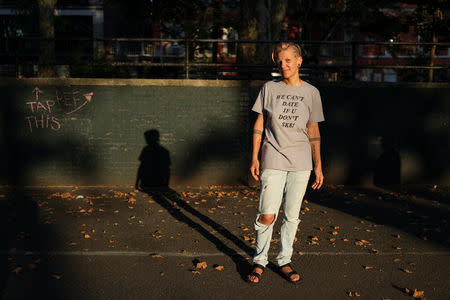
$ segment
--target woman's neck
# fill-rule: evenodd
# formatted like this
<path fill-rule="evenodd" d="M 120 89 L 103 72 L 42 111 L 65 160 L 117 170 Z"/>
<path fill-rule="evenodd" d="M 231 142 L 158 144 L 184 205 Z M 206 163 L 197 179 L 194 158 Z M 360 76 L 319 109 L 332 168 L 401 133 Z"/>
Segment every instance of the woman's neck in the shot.
<path fill-rule="evenodd" d="M 299 77 L 298 75 L 290 78 L 284 78 L 283 81 L 286 85 L 293 86 L 301 85 L 303 82 Z"/>

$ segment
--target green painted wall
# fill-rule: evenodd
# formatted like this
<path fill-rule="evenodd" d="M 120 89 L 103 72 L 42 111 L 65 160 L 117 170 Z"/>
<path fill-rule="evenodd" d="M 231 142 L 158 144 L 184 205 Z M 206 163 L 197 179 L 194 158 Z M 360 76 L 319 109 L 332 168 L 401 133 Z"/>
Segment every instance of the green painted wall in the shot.
<path fill-rule="evenodd" d="M 43 79 L 4 80 L 0 83 L 1 103 L 1 184 L 60 185 L 133 185 L 136 179 L 140 153 L 146 145 L 144 134 L 147 130 L 158 130 L 160 137 L 160 145 L 170 153 L 171 185 L 237 184 L 247 182 L 252 124 L 254 117 L 250 110 L 262 82 L 179 80 Z M 399 172 L 403 182 L 418 183 L 449 183 L 449 141 L 450 85 L 407 85 L 393 86 L 353 85 L 317 85 L 322 94 L 326 120 L 321 126 L 323 141 L 323 156 L 326 180 L 330 183 L 371 183 L 375 173 Z M 398 155 L 401 165 L 390 164 Z"/>

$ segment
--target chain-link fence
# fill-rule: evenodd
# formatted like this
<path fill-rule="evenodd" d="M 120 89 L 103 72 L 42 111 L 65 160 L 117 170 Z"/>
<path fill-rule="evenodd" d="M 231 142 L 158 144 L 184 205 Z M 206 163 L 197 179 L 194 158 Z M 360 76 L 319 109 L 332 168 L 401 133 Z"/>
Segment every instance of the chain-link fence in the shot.
<path fill-rule="evenodd" d="M 269 79 L 280 76 L 276 67 L 271 61 L 271 49 L 278 41 L 223 40 L 209 39 L 190 40 L 186 39 L 154 39 L 132 38 L 96 39 L 77 38 L 48 40 L 37 38 L 5 38 L 0 41 L 0 77 L 37 77 L 42 66 L 52 66 L 57 77 L 148 78 L 213 79 Z M 318 81 L 361 81 L 384 82 L 424 82 L 428 81 L 449 82 L 450 50 L 450 43 L 420 43 L 353 41 L 292 41 L 301 44 L 303 52 L 302 78 Z M 45 61 L 41 52 L 46 51 Z"/>

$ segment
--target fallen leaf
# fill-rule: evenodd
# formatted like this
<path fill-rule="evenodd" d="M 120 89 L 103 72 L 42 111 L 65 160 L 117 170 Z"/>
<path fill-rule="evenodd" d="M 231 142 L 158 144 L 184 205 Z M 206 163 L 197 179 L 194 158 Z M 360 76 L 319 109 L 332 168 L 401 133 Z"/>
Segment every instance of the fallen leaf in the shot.
<path fill-rule="evenodd" d="M 358 292 L 354 292 L 351 291 L 347 292 L 348 296 L 353 297 L 360 297 L 360 294 Z"/>
<path fill-rule="evenodd" d="M 160 276 L 162 277 L 166 274 L 164 272 L 160 272 Z"/>
<path fill-rule="evenodd" d="M 332 232 L 332 235 L 337 235 L 338 233 L 339 232 L 336 231 Z"/>
<path fill-rule="evenodd" d="M 399 258 L 395 258 L 393 261 L 397 263 L 401 262 L 401 259 Z"/>
<path fill-rule="evenodd" d="M 203 262 L 200 262 L 196 263 L 196 268 L 199 269 L 205 269 L 207 268 L 207 264 L 204 260 Z"/>
<path fill-rule="evenodd" d="M 92 237 L 88 234 L 85 234 L 84 237 L 85 239 L 89 239 Z"/>
<path fill-rule="evenodd" d="M 253 239 L 252 238 L 247 236 L 243 236 L 243 238 L 245 241 L 249 241 Z"/>
<path fill-rule="evenodd" d="M 62 276 L 57 274 L 52 274 L 51 276 L 52 278 L 57 280 L 61 279 Z"/>
<path fill-rule="evenodd" d="M 217 270 L 220 271 L 224 270 L 224 266 L 220 265 L 218 265 L 213 268 Z"/>
<path fill-rule="evenodd" d="M 424 296 L 424 291 L 419 291 L 416 289 L 415 288 L 412 294 L 412 297 L 415 298 L 423 298 Z"/>
<path fill-rule="evenodd" d="M 201 274 L 201 272 L 197 270 L 191 270 L 191 273 L 194 274 Z"/>
<path fill-rule="evenodd" d="M 151 257 L 154 258 L 163 258 L 163 256 L 159 254 L 152 254 Z"/>
<path fill-rule="evenodd" d="M 412 274 L 414 272 L 408 269 L 401 269 L 402 271 L 408 274 Z"/>
<path fill-rule="evenodd" d="M 17 267 L 13 270 L 11 271 L 14 273 L 18 274 L 24 269 L 22 267 Z"/>
<path fill-rule="evenodd" d="M 364 266 L 365 271 L 366 270 L 370 270 L 374 268 L 373 266 Z"/>

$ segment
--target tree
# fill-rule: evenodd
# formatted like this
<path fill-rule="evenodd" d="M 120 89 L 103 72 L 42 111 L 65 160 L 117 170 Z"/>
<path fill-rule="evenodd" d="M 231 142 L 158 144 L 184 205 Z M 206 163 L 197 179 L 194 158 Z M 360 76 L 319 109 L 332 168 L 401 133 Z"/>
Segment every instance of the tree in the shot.
<path fill-rule="evenodd" d="M 241 40 L 282 40 L 286 38 L 283 35 L 283 21 L 286 15 L 288 2 L 287 0 L 282 0 L 278 1 L 274 0 L 259 0 L 255 1 L 247 0 L 240 0 L 240 19 L 239 36 Z M 265 44 L 244 43 L 239 45 L 238 59 L 240 63 L 251 63 L 270 64 L 271 60 L 270 56 L 273 45 Z"/>
<path fill-rule="evenodd" d="M 414 12 L 408 19 L 417 25 L 415 29 L 422 41 L 428 41 L 434 43 L 438 43 L 442 37 L 448 37 L 450 26 L 450 10 L 449 12 L 450 5 L 448 1 L 444 0 L 430 0 L 426 1 L 410 0 L 405 0 L 405 2 L 416 5 L 418 5 Z M 435 63 L 437 44 L 432 44 L 429 54 L 429 67 L 434 67 Z M 431 82 L 434 80 L 434 70 L 429 68 L 428 77 L 428 81 Z"/>
<path fill-rule="evenodd" d="M 348 21 L 358 21 L 357 29 L 371 37 L 386 41 L 391 39 L 396 40 L 398 36 L 401 32 L 407 32 L 412 24 L 415 31 L 423 42 L 430 42 L 437 43 L 441 37 L 448 36 L 450 25 L 450 20 L 449 11 L 450 5 L 448 1 L 444 0 L 405 0 L 401 1 L 375 0 L 367 0 L 365 1 L 353 0 L 344 1 L 340 0 L 332 0 L 331 5 L 333 9 L 330 14 L 335 18 L 345 17 Z M 428 66 L 433 67 L 435 63 L 436 51 L 436 45 L 432 45 L 426 52 L 428 56 Z M 433 81 L 434 69 L 430 69 L 428 75 L 428 81 Z M 395 56 L 396 49 L 392 47 L 389 51 Z"/>
<path fill-rule="evenodd" d="M 38 0 L 39 10 L 39 29 L 41 41 L 40 46 L 38 77 L 56 77 L 55 62 L 55 40 L 54 42 L 55 34 L 55 19 L 54 12 L 57 0 Z"/>

